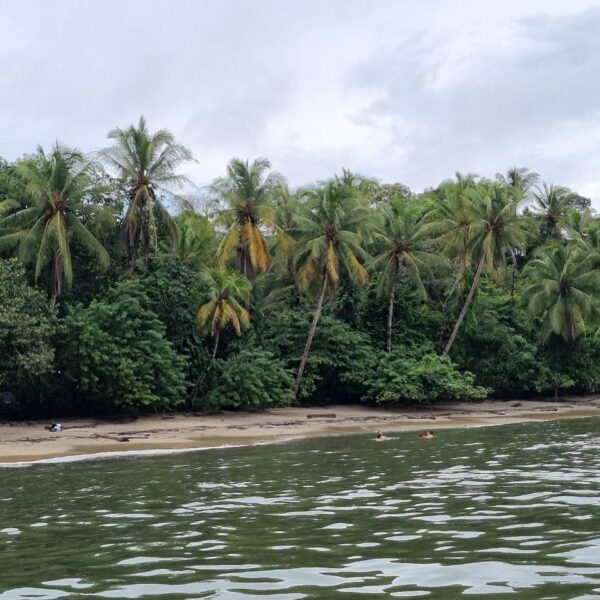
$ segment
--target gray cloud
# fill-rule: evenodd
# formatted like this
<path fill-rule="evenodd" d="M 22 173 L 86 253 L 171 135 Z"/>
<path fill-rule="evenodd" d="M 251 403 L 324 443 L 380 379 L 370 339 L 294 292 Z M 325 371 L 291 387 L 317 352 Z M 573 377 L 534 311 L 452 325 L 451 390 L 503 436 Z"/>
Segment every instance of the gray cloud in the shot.
<path fill-rule="evenodd" d="M 380 97 L 357 117 L 362 121 L 382 122 L 391 131 L 390 150 L 397 146 L 410 146 L 400 167 L 410 180 L 426 185 L 459 169 L 492 174 L 494 169 L 509 167 L 514 163 L 528 165 L 549 178 L 576 184 L 586 183 L 581 166 L 590 164 L 589 149 L 584 141 L 578 150 L 577 137 L 583 134 L 597 137 L 600 124 L 598 119 L 600 83 L 595 75 L 600 68 L 600 47 L 597 36 L 600 24 L 600 10 L 595 9 L 567 17 L 532 17 L 516 22 L 513 31 L 502 34 L 501 43 L 484 38 L 467 41 L 456 32 L 445 46 L 438 38 L 412 39 L 397 47 L 387 56 L 377 57 L 356 68 L 354 84 L 359 87 L 367 86 L 379 91 Z M 463 53 L 447 54 L 448 48 L 461 41 L 466 48 Z"/>
<path fill-rule="evenodd" d="M 600 202 L 600 122 L 598 118 L 600 1 L 594 0 L 507 0 L 502 3 L 467 1 L 435 0 L 425 3 L 414 0 L 338 0 L 295 3 L 277 1 L 111 0 L 89 4 L 76 0 L 6 0 L 0 6 L 0 154 L 10 159 L 59 139 L 89 151 L 105 144 L 107 130 L 129 124 L 145 113 L 152 127 L 167 127 L 192 148 L 199 162 L 189 167 L 195 181 L 201 185 L 222 174 L 228 158 L 267 155 L 293 184 L 303 184 L 348 167 L 388 181 L 401 181 L 420 191 L 459 170 L 489 175 L 515 165 L 527 165 L 548 180 L 570 186 Z"/>

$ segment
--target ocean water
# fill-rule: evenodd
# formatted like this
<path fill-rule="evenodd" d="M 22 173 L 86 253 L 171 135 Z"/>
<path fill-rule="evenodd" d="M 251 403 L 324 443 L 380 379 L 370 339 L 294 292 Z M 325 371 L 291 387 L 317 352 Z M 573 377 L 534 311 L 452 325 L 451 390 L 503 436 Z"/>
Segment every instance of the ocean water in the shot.
<path fill-rule="evenodd" d="M 600 419 L 587 419 L 439 432 L 431 442 L 419 441 L 413 433 L 392 433 L 386 443 L 375 443 L 370 434 L 309 439 L 273 445 L 218 449 L 163 456 L 130 457 L 0 469 L 0 600 L 72 598 L 146 598 L 260 600 L 403 598 L 452 599 L 600 599 Z"/>

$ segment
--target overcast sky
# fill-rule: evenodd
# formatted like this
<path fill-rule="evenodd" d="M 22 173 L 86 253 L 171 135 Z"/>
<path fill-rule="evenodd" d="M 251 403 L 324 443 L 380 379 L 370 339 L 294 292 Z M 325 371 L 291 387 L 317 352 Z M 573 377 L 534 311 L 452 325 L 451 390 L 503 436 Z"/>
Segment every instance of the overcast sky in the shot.
<path fill-rule="evenodd" d="M 584 0 L 301 0 L 167 0 L 35 0 L 1 0 L 0 5 L 0 154 L 9 160 L 57 140 L 89 152 L 106 144 L 106 133 L 115 126 L 125 127 L 145 114 L 152 129 L 166 127 L 191 148 L 198 161 L 187 170 L 199 186 L 223 174 L 226 163 L 232 157 L 250 158 L 266 155 L 294 186 L 325 178 L 345 167 L 390 182 L 403 182 L 417 192 L 453 175 L 456 170 L 490 176 L 514 165 L 530 167 L 549 182 L 566 185 L 600 203 L 600 1 Z"/>

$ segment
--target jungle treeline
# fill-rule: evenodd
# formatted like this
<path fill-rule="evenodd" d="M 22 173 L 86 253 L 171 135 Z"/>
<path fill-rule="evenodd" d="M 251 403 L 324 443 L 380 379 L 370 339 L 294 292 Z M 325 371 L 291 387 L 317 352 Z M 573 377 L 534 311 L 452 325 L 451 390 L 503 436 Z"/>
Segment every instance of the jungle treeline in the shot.
<path fill-rule="evenodd" d="M 488 176 L 459 173 L 424 192 L 414 193 L 401 183 L 384 183 L 344 168 L 326 180 L 293 190 L 265 158 L 230 160 L 222 176 L 203 189 L 194 189 L 184 172 L 193 154 L 167 130 L 152 131 L 142 117 L 137 124 L 109 132 L 105 147 L 89 155 L 60 144 L 35 151 L 14 162 L 0 161 L 0 411 L 20 416 L 51 414 L 92 415 L 172 410 L 211 411 L 226 409 L 255 410 L 289 404 L 360 403 L 379 405 L 430 403 L 443 400 L 522 397 L 595 392 L 600 385 L 600 222 L 587 199 L 564 187 L 544 182 L 526 167 Z"/>

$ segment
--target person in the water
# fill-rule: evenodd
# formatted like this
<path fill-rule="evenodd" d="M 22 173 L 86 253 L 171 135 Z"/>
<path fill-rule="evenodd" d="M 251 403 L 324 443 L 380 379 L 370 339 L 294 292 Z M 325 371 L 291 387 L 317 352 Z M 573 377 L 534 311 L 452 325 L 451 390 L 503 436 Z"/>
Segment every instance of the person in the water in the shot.
<path fill-rule="evenodd" d="M 379 442 L 388 440 L 388 438 L 384 435 L 382 431 L 377 431 L 375 441 Z"/>
<path fill-rule="evenodd" d="M 421 432 L 418 437 L 419 439 L 423 439 L 428 440 L 433 439 L 433 434 L 430 430 L 426 430 L 426 431 Z"/>

